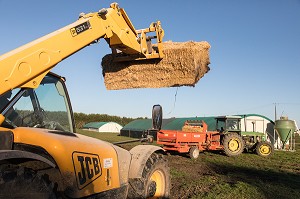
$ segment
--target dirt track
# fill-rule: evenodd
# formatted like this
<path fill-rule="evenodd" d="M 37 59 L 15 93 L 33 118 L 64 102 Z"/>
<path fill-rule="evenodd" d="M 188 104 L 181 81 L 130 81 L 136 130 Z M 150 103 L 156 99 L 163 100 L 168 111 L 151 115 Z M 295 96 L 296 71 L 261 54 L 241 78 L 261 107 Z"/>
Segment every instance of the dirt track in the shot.
<path fill-rule="evenodd" d="M 172 177 L 171 182 L 172 183 L 171 188 L 171 199 L 188 198 L 196 197 L 199 193 L 208 191 L 207 187 L 203 186 L 203 187 L 195 184 L 195 179 L 199 179 L 204 175 L 209 175 L 214 172 L 208 167 L 207 163 L 200 161 L 195 160 L 191 160 L 188 156 L 182 155 L 168 155 L 167 158 L 168 159 Z"/>

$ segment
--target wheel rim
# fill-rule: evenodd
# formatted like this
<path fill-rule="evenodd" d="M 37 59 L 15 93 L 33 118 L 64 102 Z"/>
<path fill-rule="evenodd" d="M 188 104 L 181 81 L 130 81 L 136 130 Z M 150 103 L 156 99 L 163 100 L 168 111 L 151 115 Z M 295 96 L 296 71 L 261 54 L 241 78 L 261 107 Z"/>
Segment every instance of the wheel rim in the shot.
<path fill-rule="evenodd" d="M 239 148 L 239 140 L 235 139 L 233 139 L 229 141 L 228 146 L 229 150 L 233 152 L 237 151 Z"/>
<path fill-rule="evenodd" d="M 261 145 L 259 149 L 260 153 L 263 155 L 269 155 L 271 152 L 271 148 L 267 145 Z"/>
<path fill-rule="evenodd" d="M 166 183 L 165 176 L 163 172 L 159 170 L 157 170 L 153 172 L 150 179 L 151 181 L 155 182 L 156 186 L 156 188 L 154 196 L 152 196 L 152 198 L 156 198 L 162 196 L 164 196 L 165 190 L 166 189 L 165 184 Z"/>
<path fill-rule="evenodd" d="M 199 156 L 199 152 L 196 148 L 192 153 L 193 158 L 197 158 Z"/>

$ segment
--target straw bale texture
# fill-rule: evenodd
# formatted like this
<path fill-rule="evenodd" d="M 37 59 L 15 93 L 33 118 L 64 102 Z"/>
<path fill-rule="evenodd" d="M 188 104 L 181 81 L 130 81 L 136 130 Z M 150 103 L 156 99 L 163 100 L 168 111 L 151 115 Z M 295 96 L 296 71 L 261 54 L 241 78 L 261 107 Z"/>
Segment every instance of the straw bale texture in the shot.
<path fill-rule="evenodd" d="M 161 60 L 146 60 L 123 62 L 113 62 L 113 56 L 110 54 L 103 57 L 102 62 L 102 68 L 106 90 L 114 90 L 134 88 L 156 88 L 167 87 L 190 86 L 194 86 L 209 70 L 209 50 L 210 46 L 208 42 L 169 42 L 163 42 L 163 50 L 165 57 Z"/>
<path fill-rule="evenodd" d="M 203 132 L 203 127 L 197 126 L 193 126 L 185 125 L 182 127 L 182 131 L 187 132 Z"/>

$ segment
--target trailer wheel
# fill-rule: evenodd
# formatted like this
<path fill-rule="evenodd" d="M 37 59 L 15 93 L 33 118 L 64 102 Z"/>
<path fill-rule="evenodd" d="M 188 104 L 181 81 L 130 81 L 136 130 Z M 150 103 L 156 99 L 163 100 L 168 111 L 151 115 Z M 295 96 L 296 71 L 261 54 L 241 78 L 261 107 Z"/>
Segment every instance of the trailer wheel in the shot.
<path fill-rule="evenodd" d="M 169 198 L 170 188 L 170 177 L 169 168 L 166 159 L 160 154 L 153 153 L 149 158 L 146 163 L 142 173 L 142 177 L 140 178 L 129 179 L 129 185 L 130 185 L 128 193 L 128 198 Z"/>
<path fill-rule="evenodd" d="M 189 151 L 189 155 L 191 159 L 197 159 L 199 156 L 200 151 L 199 150 L 197 146 L 192 146 L 194 147 L 191 147 Z"/>
<path fill-rule="evenodd" d="M 273 147 L 269 142 L 263 141 L 262 142 L 258 142 L 255 149 L 257 155 L 258 154 L 259 156 L 266 157 L 272 155 L 273 151 L 274 151 Z"/>
<path fill-rule="evenodd" d="M 244 148 L 244 142 L 241 136 L 240 136 L 236 133 L 229 133 L 231 134 L 226 134 L 223 140 L 223 143 L 224 151 L 227 156 L 235 156 L 239 155 L 243 152 Z"/>
<path fill-rule="evenodd" d="M 2 190 L 0 194 L 0 198 L 36 198 L 49 199 L 56 198 L 53 188 L 52 184 L 42 177 L 37 174 L 36 172 L 31 169 L 17 166 L 13 165 L 2 165 L 0 173 L 0 190 Z"/>

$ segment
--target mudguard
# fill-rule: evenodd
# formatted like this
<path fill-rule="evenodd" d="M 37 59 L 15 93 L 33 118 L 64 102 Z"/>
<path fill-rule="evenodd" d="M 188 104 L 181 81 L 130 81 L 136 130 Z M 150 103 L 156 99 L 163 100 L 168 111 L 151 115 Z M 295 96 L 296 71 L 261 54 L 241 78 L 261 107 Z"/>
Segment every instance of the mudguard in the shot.
<path fill-rule="evenodd" d="M 129 178 L 141 178 L 142 176 L 143 169 L 148 159 L 151 155 L 152 153 L 157 152 L 161 153 L 165 153 L 165 151 L 160 147 L 152 145 L 138 145 L 130 150 L 130 152 L 132 155 L 132 159 L 129 172 Z"/>
<path fill-rule="evenodd" d="M 30 152 L 17 150 L 1 150 L 0 153 L 0 161 L 4 160 L 15 159 L 23 158 L 27 159 L 31 159 L 38 160 L 44 162 L 54 168 L 57 166 L 54 163 L 47 159 L 41 156 Z"/>

